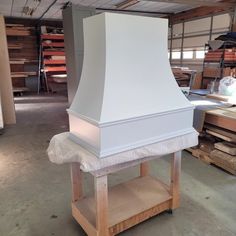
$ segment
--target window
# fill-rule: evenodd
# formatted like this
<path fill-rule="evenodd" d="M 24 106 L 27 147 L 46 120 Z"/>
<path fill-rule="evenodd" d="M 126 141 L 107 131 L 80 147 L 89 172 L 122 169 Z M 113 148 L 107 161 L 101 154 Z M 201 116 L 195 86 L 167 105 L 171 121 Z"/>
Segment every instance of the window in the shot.
<path fill-rule="evenodd" d="M 197 50 L 196 53 L 196 59 L 203 59 L 205 56 L 205 51 L 203 50 Z"/>
<path fill-rule="evenodd" d="M 184 51 L 183 54 L 183 59 L 193 59 L 193 51 Z"/>
<path fill-rule="evenodd" d="M 181 55 L 180 51 L 174 51 L 176 52 L 172 52 L 172 59 L 180 59 L 181 57 Z"/>

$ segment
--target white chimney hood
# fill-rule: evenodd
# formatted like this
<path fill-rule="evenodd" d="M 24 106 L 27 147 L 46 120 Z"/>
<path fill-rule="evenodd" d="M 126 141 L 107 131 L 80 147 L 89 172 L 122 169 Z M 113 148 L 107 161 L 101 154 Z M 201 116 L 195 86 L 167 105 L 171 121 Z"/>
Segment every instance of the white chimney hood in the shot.
<path fill-rule="evenodd" d="M 167 41 L 168 33 L 168 21 L 164 19 L 113 13 L 104 13 L 84 19 L 84 57 L 83 68 L 80 83 L 76 95 L 68 112 L 70 124 L 71 138 L 85 148 L 100 158 L 182 135 L 192 132 L 193 107 L 180 90 L 173 76 L 168 59 Z"/>

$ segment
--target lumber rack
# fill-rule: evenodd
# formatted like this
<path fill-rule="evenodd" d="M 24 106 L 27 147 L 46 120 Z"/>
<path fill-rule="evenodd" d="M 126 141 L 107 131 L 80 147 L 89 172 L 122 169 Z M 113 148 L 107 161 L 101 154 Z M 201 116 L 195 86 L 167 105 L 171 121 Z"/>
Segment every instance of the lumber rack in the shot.
<path fill-rule="evenodd" d="M 149 175 L 149 163 L 143 159 L 138 162 L 137 161 L 125 163 L 124 165 L 117 165 L 88 173 L 93 174 L 94 180 L 94 196 L 83 196 L 83 172 L 81 171 L 79 163 L 71 163 L 72 200 L 72 214 L 75 219 L 81 226 L 89 236 L 113 236 L 164 211 L 172 212 L 172 210 L 179 207 L 179 181 L 181 165 L 181 150 L 172 155 L 170 179 L 170 184 L 168 185 Z M 136 178 L 124 183 L 108 188 L 108 174 L 116 172 L 136 165 L 140 165 L 140 175 Z"/>

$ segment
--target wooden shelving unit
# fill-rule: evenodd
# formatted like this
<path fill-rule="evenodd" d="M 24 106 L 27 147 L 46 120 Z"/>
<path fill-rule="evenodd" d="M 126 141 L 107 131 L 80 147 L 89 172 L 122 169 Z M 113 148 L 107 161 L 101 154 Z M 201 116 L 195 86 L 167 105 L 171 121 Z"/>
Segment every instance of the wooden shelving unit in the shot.
<path fill-rule="evenodd" d="M 202 88 L 206 88 L 208 83 L 214 80 L 217 82 L 222 78 L 226 76 L 236 76 L 236 43 L 234 42 L 229 42 L 225 41 L 221 49 L 213 50 L 210 48 L 209 44 L 206 44 L 205 47 L 206 52 L 203 64 L 202 84 Z"/>
<path fill-rule="evenodd" d="M 23 93 L 31 90 L 27 86 L 26 79 L 30 79 L 34 76 L 38 76 L 36 70 L 31 71 L 26 67 L 33 67 L 28 65 L 37 64 L 37 53 L 36 36 L 34 30 L 34 28 L 30 27 L 26 27 L 20 24 L 6 24 L 6 31 L 8 44 L 8 48 L 10 61 L 11 73 L 13 89 L 13 92 L 22 94 Z"/>
<path fill-rule="evenodd" d="M 61 86 L 60 85 L 65 88 L 66 82 L 66 65 L 64 47 L 64 34 L 52 33 L 42 33 L 40 36 L 40 61 L 39 70 L 41 74 L 41 81 L 42 79 L 41 85 L 47 92 L 51 91 L 54 92 L 58 90 Z"/>

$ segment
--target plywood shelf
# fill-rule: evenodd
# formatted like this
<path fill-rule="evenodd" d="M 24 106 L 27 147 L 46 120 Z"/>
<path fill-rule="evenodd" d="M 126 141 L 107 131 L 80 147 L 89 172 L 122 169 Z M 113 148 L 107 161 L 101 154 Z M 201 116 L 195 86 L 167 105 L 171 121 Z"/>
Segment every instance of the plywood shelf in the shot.
<path fill-rule="evenodd" d="M 118 234 L 120 228 L 124 229 L 124 225 L 126 221 L 134 220 L 138 221 L 139 218 L 143 220 L 147 219 L 163 211 L 171 208 L 171 201 L 172 197 L 169 192 L 168 188 L 161 182 L 154 178 L 149 176 L 139 177 L 130 181 L 120 184 L 109 189 L 108 200 L 108 223 L 110 235 Z M 94 197 L 86 197 L 72 204 L 72 214 L 74 215 L 81 214 L 86 218 L 93 228 L 97 227 L 96 226 L 96 207 Z"/>

